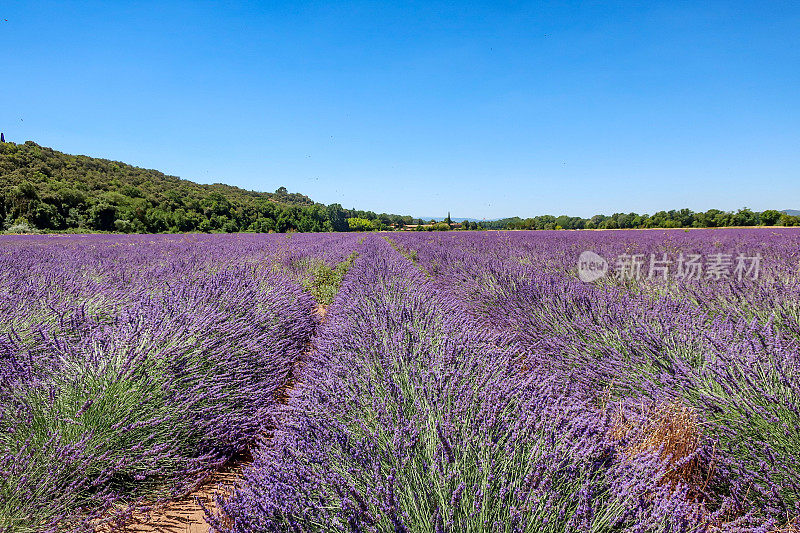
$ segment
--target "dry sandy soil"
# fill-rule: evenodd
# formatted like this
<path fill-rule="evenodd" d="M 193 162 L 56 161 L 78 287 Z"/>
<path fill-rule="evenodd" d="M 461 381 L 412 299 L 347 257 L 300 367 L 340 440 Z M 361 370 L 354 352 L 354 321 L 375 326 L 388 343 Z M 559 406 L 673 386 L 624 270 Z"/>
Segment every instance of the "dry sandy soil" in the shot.
<path fill-rule="evenodd" d="M 216 494 L 228 493 L 239 478 L 242 468 L 248 463 L 239 463 L 226 470 L 215 473 L 207 482 L 194 491 L 180 499 L 163 503 L 148 512 L 135 512 L 131 521 L 124 527 L 112 529 L 114 531 L 132 533 L 150 533 L 154 532 L 175 533 L 205 533 L 209 532 L 209 526 L 204 517 L 204 512 L 197 500 L 201 501 L 206 507 L 213 511 L 215 507 L 214 498 Z M 103 531 L 104 527 L 98 530 Z"/>

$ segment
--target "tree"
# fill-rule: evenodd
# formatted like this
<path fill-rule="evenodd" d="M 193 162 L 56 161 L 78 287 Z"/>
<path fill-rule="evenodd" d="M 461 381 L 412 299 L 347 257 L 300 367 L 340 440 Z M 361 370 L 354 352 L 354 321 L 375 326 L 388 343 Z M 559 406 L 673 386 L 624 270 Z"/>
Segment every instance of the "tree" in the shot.
<path fill-rule="evenodd" d="M 747 208 L 739 209 L 732 217 L 732 222 L 734 226 L 753 226 L 758 224 L 758 219 L 757 215 Z"/>
<path fill-rule="evenodd" d="M 606 220 L 601 224 L 601 228 L 606 229 L 618 229 L 618 224 L 616 220 L 612 218 L 610 218 Z"/>
<path fill-rule="evenodd" d="M 93 229 L 103 231 L 112 231 L 116 229 L 114 224 L 116 217 L 116 207 L 103 203 L 98 203 L 89 208 L 88 213 L 88 220 L 89 226 Z"/>
<path fill-rule="evenodd" d="M 328 218 L 334 231 L 349 231 L 348 221 L 346 219 L 346 215 L 345 211 L 339 203 L 328 205 L 326 209 L 327 218 Z"/>
<path fill-rule="evenodd" d="M 595 227 L 600 227 L 600 224 L 606 219 L 606 215 L 594 215 L 590 220 L 594 226 Z"/>
<path fill-rule="evenodd" d="M 120 232 L 125 233 L 133 233 L 135 230 L 134 224 L 130 220 L 124 219 L 116 219 L 114 223 L 115 229 Z"/>
<path fill-rule="evenodd" d="M 371 231 L 374 229 L 370 220 L 362 218 L 353 217 L 347 219 L 348 225 L 350 231 Z"/>
<path fill-rule="evenodd" d="M 568 216 L 564 215 L 562 215 L 556 218 L 556 225 L 561 227 L 560 228 L 568 229 L 572 229 L 572 224 L 571 220 Z"/>
<path fill-rule="evenodd" d="M 64 218 L 58 210 L 56 206 L 50 203 L 44 202 L 36 202 L 31 210 L 29 219 L 36 227 L 44 229 L 63 229 L 64 223 Z"/>
<path fill-rule="evenodd" d="M 759 214 L 761 223 L 767 226 L 773 226 L 779 221 L 781 217 L 781 213 L 776 210 L 766 210 Z"/>

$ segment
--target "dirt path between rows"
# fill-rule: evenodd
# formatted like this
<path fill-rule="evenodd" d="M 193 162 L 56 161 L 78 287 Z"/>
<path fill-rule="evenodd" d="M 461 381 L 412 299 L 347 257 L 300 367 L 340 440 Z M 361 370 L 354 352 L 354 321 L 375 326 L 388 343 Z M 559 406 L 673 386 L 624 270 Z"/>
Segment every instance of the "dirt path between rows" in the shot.
<path fill-rule="evenodd" d="M 233 460 L 219 471 L 214 473 L 197 488 L 181 498 L 160 504 L 146 512 L 138 511 L 133 513 L 133 519 L 123 527 L 111 528 L 101 527 L 97 529 L 98 533 L 113 531 L 129 533 L 208 533 L 210 527 L 205 518 L 205 514 L 198 500 L 213 513 L 216 509 L 215 496 L 231 494 L 234 486 L 241 478 L 242 471 L 252 460 L 248 452 L 242 457 Z M 296 377 L 303 362 L 297 361 L 287 383 L 277 393 L 278 402 L 286 404 L 291 392 L 296 385 Z M 318 304 L 314 311 L 321 324 L 326 319 L 327 305 Z"/>
<path fill-rule="evenodd" d="M 198 501 L 211 510 L 215 509 L 214 496 L 230 494 L 235 483 L 240 479 L 242 470 L 252 460 L 248 457 L 244 459 L 235 459 L 227 466 L 209 476 L 199 487 L 181 498 L 155 505 L 152 509 L 146 511 L 140 510 L 135 511 L 125 525 L 113 528 L 101 526 L 97 529 L 98 533 L 110 532 L 141 533 L 163 532 L 168 533 L 208 533 L 209 525 L 205 519 L 203 510 Z"/>

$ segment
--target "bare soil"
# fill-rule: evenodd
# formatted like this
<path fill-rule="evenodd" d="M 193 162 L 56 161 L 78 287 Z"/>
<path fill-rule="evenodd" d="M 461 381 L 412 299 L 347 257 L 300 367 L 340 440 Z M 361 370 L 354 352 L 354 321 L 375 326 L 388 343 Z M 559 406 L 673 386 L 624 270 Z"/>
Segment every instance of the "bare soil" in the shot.
<path fill-rule="evenodd" d="M 209 532 L 210 527 L 205 518 L 204 512 L 198 500 L 212 512 L 216 509 L 214 496 L 230 494 L 232 488 L 240 477 L 242 469 L 250 462 L 236 462 L 228 468 L 214 473 L 205 483 L 190 493 L 179 499 L 161 503 L 146 511 L 135 511 L 126 525 L 121 527 L 111 528 L 102 526 L 97 529 L 98 533 L 103 533 L 112 531 L 130 533 L 151 533 L 155 532 L 174 533 L 205 533 Z"/>

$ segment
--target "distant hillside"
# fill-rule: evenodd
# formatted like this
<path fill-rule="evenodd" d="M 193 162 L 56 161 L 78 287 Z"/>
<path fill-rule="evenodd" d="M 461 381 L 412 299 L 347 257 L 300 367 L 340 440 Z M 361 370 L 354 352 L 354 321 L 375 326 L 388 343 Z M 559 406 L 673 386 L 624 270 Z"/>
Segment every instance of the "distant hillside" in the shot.
<path fill-rule="evenodd" d="M 784 210 L 780 212 L 791 216 L 800 217 L 800 210 L 788 209 Z"/>
<path fill-rule="evenodd" d="M 7 229 L 11 227 L 61 231 L 175 232 L 186 231 L 346 231 L 350 229 L 349 218 L 369 221 L 369 228 L 378 229 L 411 218 L 342 208 L 339 204 L 322 205 L 299 193 L 289 193 L 283 186 L 274 193 L 250 191 L 223 184 L 205 185 L 119 162 L 79 155 L 69 155 L 28 141 L 24 144 L 0 143 L 0 225 Z"/>

